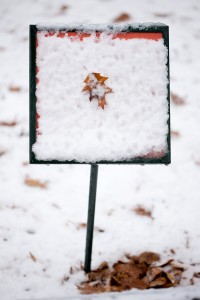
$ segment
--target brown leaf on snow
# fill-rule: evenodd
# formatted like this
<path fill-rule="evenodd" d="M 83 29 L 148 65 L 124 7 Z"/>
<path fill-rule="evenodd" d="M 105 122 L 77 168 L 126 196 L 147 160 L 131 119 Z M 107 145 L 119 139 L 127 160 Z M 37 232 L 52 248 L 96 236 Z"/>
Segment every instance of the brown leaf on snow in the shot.
<path fill-rule="evenodd" d="M 104 286 L 101 284 L 97 282 L 94 283 L 96 284 L 86 283 L 82 284 L 84 285 L 78 286 L 77 285 L 78 290 L 82 293 L 80 294 L 89 294 L 98 293 L 102 293 L 106 291 Z"/>
<path fill-rule="evenodd" d="M 116 23 L 123 22 L 127 21 L 131 19 L 131 16 L 127 13 L 122 13 L 119 15 L 115 18 L 114 17 L 113 23 Z"/>
<path fill-rule="evenodd" d="M 21 91 L 21 87 L 16 85 L 13 85 L 9 87 L 9 91 L 12 92 L 20 92 Z"/>
<path fill-rule="evenodd" d="M 59 10 L 59 14 L 64 14 L 69 8 L 69 6 L 67 5 L 62 5 Z"/>
<path fill-rule="evenodd" d="M 47 188 L 47 182 L 42 182 L 38 180 L 29 178 L 30 177 L 26 177 L 24 181 L 24 184 L 31 187 L 37 187 L 43 189 Z"/>
<path fill-rule="evenodd" d="M 0 126 L 14 127 L 15 126 L 18 124 L 16 121 L 9 121 L 11 122 L 7 121 L 0 121 Z"/>
<path fill-rule="evenodd" d="M 152 252 L 143 252 L 143 253 L 139 255 L 139 263 L 143 263 L 144 262 L 148 264 L 148 265 L 152 264 L 152 263 L 160 260 L 160 255 L 156 253 Z"/>
<path fill-rule="evenodd" d="M 113 93 L 112 89 L 107 86 L 106 87 L 105 81 L 109 78 L 105 76 L 103 76 L 99 73 L 91 73 L 85 78 L 84 83 L 87 84 L 83 87 L 82 92 L 87 92 L 89 95 L 89 99 L 90 103 L 93 99 L 96 99 L 98 102 L 98 106 L 101 106 L 104 111 L 104 108 L 107 103 L 105 98 L 106 94 Z"/>
<path fill-rule="evenodd" d="M 0 157 L 4 155 L 6 152 L 5 150 L 1 150 L 0 148 Z"/>
<path fill-rule="evenodd" d="M 127 263 L 119 262 L 115 264 L 114 263 L 113 267 L 116 272 L 123 273 L 127 273 L 133 278 L 139 278 L 143 277 L 146 271 L 144 268 L 139 265 L 136 265 L 130 262 Z"/>
<path fill-rule="evenodd" d="M 162 273 L 162 268 L 154 266 L 155 267 L 149 267 L 146 273 L 146 278 L 148 282 L 151 282 L 152 281 Z"/>
<path fill-rule="evenodd" d="M 69 276 L 65 275 L 64 275 L 61 281 L 61 285 L 65 285 L 63 284 L 69 280 Z"/>
<path fill-rule="evenodd" d="M 171 93 L 171 99 L 174 104 L 179 105 L 184 105 L 185 104 L 185 100 L 181 97 L 174 93 Z"/>
<path fill-rule="evenodd" d="M 141 216 L 145 216 L 150 218 L 153 219 L 152 216 L 152 212 L 149 210 L 141 206 L 138 206 L 132 210 L 138 215 Z"/>
<path fill-rule="evenodd" d="M 164 277 L 158 277 L 158 278 L 151 282 L 150 281 L 149 287 L 158 287 L 163 286 L 167 283 L 167 279 Z"/>
<path fill-rule="evenodd" d="M 170 249 L 170 251 L 172 254 L 176 254 L 176 251 L 174 249 Z"/>
<path fill-rule="evenodd" d="M 29 253 L 30 257 L 34 263 L 35 262 L 37 261 L 37 260 L 35 256 L 30 252 Z"/>
<path fill-rule="evenodd" d="M 179 131 L 171 130 L 170 132 L 172 137 L 178 138 L 179 136 L 180 138 L 180 132 Z"/>
<path fill-rule="evenodd" d="M 78 230 L 81 229 L 86 229 L 87 228 L 87 224 L 85 223 L 78 223 L 76 227 Z M 97 226 L 94 226 L 94 230 L 95 230 L 102 233 L 103 231 L 104 233 L 104 229 L 101 228 Z"/>
<path fill-rule="evenodd" d="M 159 265 L 159 267 L 163 267 L 162 268 L 169 265 L 170 264 L 175 260 L 173 259 L 169 259 L 167 262 L 163 263 L 161 264 L 163 265 Z"/>
<path fill-rule="evenodd" d="M 195 272 L 193 275 L 193 277 L 198 278 L 200 278 L 200 272 Z"/>

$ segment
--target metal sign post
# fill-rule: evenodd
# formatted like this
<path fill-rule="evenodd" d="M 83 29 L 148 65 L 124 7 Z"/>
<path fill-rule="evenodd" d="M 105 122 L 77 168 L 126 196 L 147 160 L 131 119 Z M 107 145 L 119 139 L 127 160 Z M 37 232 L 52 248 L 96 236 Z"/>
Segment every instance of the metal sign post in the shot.
<path fill-rule="evenodd" d="M 95 213 L 96 195 L 97 187 L 98 169 L 98 165 L 93 164 L 91 165 L 90 178 L 89 196 L 88 209 L 87 228 L 86 241 L 85 260 L 84 269 L 86 273 L 90 272 L 91 268 L 91 261 L 92 249 L 93 239 L 94 219 Z"/>

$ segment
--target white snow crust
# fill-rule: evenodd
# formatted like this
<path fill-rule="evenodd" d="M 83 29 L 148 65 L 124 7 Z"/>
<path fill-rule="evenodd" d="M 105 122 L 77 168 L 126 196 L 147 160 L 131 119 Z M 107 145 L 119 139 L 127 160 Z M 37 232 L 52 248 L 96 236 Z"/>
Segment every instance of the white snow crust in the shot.
<path fill-rule="evenodd" d="M 47 31 L 40 31 L 38 35 L 37 64 L 39 71 L 37 76 L 39 80 L 36 93 L 37 99 L 37 111 L 39 115 L 39 130 L 41 134 L 37 136 L 37 141 L 33 147 L 37 160 L 75 160 L 81 162 L 94 162 L 102 160 L 113 161 L 127 160 L 137 156 L 144 156 L 152 152 L 167 152 L 167 146 L 166 138 L 168 133 L 167 74 L 167 50 L 162 40 L 132 39 L 127 40 L 117 38 L 113 39 L 113 34 L 101 33 L 98 42 L 95 33 L 81 41 L 77 36 L 60 38 L 55 35 L 46 37 Z M 88 74 L 94 72 L 109 77 L 105 84 L 112 89 L 114 93 L 106 95 L 107 104 L 103 111 L 94 99 L 91 103 L 87 92 L 82 92 L 84 81 Z"/>
<path fill-rule="evenodd" d="M 47 31 L 51 30 L 58 31 L 62 30 L 69 31 L 73 31 L 74 29 L 77 31 L 89 33 L 96 31 L 101 31 L 109 33 L 115 33 L 127 30 L 129 26 L 136 29 L 136 28 L 140 30 L 145 30 L 157 26 L 165 26 L 165 24 L 158 22 L 151 22 L 141 23 L 137 22 L 125 24 L 109 24 L 111 23 L 103 24 L 91 24 L 71 23 L 68 24 L 64 23 L 49 23 L 45 22 L 47 23 L 38 23 L 37 25 L 37 29 L 42 31 L 43 30 L 47 30 Z"/>

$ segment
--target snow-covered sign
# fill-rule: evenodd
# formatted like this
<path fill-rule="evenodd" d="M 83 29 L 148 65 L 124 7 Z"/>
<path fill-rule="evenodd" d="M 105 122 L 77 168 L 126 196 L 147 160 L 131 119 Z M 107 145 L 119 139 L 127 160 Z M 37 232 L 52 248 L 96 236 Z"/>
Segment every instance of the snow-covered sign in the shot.
<path fill-rule="evenodd" d="M 169 75 L 168 26 L 161 24 L 142 24 L 112 25 L 48 25 L 30 25 L 30 163 L 155 163 L 170 163 Z"/>

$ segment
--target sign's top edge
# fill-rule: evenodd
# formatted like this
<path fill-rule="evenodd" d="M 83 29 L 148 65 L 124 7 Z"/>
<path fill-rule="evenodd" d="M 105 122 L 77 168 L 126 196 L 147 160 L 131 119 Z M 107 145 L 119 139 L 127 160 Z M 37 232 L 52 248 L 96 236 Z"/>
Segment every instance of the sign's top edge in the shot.
<path fill-rule="evenodd" d="M 145 32 L 154 31 L 162 31 L 162 29 L 167 28 L 169 27 L 165 24 L 161 23 L 156 23 L 149 22 L 145 23 L 137 23 L 115 24 L 87 24 L 71 23 L 67 24 L 61 23 L 39 23 L 35 26 L 38 31 L 44 31 L 42 30 L 51 31 L 49 30 L 58 31 L 70 31 L 89 32 L 100 31 L 113 33 L 131 31 L 147 31 Z"/>

